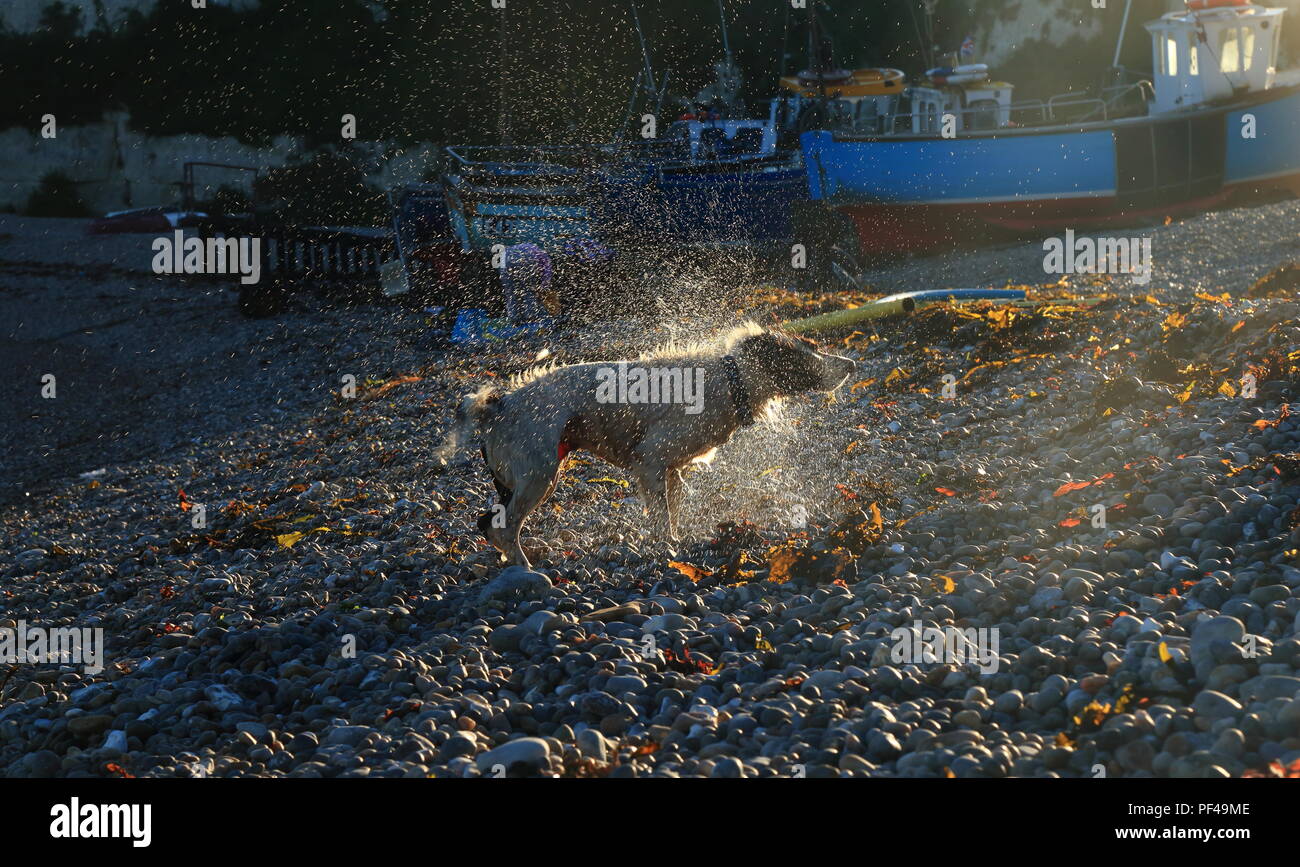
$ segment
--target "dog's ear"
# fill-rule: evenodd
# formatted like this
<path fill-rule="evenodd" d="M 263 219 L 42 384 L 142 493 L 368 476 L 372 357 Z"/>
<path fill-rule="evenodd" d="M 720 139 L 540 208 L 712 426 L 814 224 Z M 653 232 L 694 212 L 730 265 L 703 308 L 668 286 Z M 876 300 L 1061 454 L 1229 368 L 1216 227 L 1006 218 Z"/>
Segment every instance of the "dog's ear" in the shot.
<path fill-rule="evenodd" d="M 752 347 L 763 353 L 797 350 L 804 348 L 817 352 L 822 352 L 816 342 L 804 336 L 793 334 L 777 329 L 764 329 L 763 331 L 746 339 L 746 341 L 753 340 Z"/>
<path fill-rule="evenodd" d="M 781 332 L 764 329 L 754 333 L 746 335 L 737 343 L 737 347 L 749 351 L 759 353 L 767 352 L 782 346 L 784 336 Z"/>
<path fill-rule="evenodd" d="M 782 344 L 788 348 L 797 349 L 801 347 L 806 348 L 819 353 L 823 351 L 817 343 L 810 338 L 800 334 L 794 334 L 783 331 L 774 331 L 772 332 Z"/>

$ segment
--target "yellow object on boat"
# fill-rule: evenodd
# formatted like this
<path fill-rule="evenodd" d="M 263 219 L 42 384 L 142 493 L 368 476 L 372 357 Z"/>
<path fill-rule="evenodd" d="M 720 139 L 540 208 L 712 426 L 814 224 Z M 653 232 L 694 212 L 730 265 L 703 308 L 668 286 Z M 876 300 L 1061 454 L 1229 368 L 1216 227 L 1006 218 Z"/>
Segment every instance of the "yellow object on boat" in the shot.
<path fill-rule="evenodd" d="M 781 87 L 805 97 L 820 97 L 824 86 L 827 95 L 834 98 L 850 98 L 901 93 L 905 86 L 906 76 L 901 70 L 889 68 L 861 68 L 850 71 L 828 72 L 819 77 L 816 73 L 803 72 L 796 76 L 787 76 L 780 79 Z"/>

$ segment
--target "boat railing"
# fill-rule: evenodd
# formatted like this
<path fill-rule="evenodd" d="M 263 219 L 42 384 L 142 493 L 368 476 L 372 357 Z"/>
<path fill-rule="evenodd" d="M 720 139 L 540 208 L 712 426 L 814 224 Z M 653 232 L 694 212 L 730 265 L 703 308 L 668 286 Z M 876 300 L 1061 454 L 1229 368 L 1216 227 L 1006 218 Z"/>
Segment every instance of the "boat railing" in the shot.
<path fill-rule="evenodd" d="M 1146 80 L 1102 89 L 1102 97 L 1080 92 L 1055 95 L 1047 100 L 1030 99 L 999 107 L 977 106 L 968 108 L 883 115 L 867 128 L 860 124 L 831 125 L 827 128 L 843 134 L 872 136 L 883 135 L 932 134 L 940 131 L 946 115 L 958 116 L 962 119 L 961 129 L 965 132 L 978 132 L 1010 127 L 1040 126 L 1056 123 L 1079 123 L 1108 120 L 1129 115 L 1145 106 L 1147 98 L 1154 95 L 1151 83 Z M 915 122 L 920 119 L 919 130 Z"/>
<path fill-rule="evenodd" d="M 738 141 L 728 139 L 700 143 L 693 151 L 689 140 L 678 138 L 669 139 L 626 142 L 610 147 L 607 152 L 613 162 L 637 162 L 650 164 L 667 162 L 678 163 L 691 162 L 705 164 L 756 161 L 773 156 L 770 151 L 764 151 L 760 142 Z"/>
<path fill-rule="evenodd" d="M 780 152 L 774 154 L 744 156 L 709 160 L 692 159 L 678 160 L 668 160 L 654 165 L 653 169 L 661 179 L 666 175 L 719 174 L 731 172 L 755 172 L 760 170 L 793 169 L 800 167 L 802 158 L 800 150 Z"/>
<path fill-rule="evenodd" d="M 692 154 L 686 141 L 680 140 L 665 140 L 638 143 L 630 147 L 626 142 L 609 150 L 609 160 L 605 167 L 607 171 L 622 172 L 633 168 L 658 174 L 688 172 L 722 172 L 763 169 L 774 167 L 797 166 L 802 158 L 798 149 L 769 152 L 728 149 L 705 150 Z"/>
<path fill-rule="evenodd" d="M 1051 121 L 1058 122 L 1067 120 L 1075 122 L 1105 121 L 1118 116 L 1125 116 L 1145 107 L 1149 100 L 1154 99 L 1154 90 L 1150 80 L 1140 79 L 1131 82 L 1102 87 L 1097 97 L 1086 93 L 1067 93 L 1054 96 L 1048 99 L 1049 116 Z M 1131 105 L 1125 106 L 1125 100 L 1133 100 Z"/>
<path fill-rule="evenodd" d="M 1113 113 L 1123 113 L 1123 101 L 1133 96 L 1137 97 L 1135 105 L 1135 109 L 1143 109 L 1156 98 L 1153 83 L 1148 79 L 1139 79 L 1130 83 L 1114 85 L 1102 89 L 1102 94 Z"/>
<path fill-rule="evenodd" d="M 603 151 L 611 162 L 655 162 L 667 160 L 689 158 L 690 152 L 689 142 L 684 139 L 651 139 L 643 140 L 624 141 L 608 147 Z"/>
<path fill-rule="evenodd" d="M 453 162 L 454 168 L 471 175 L 491 175 L 501 177 L 536 177 L 575 176 L 600 164 L 601 157 L 599 148 L 580 145 L 532 146 L 487 145 L 483 146 L 454 146 L 446 148 L 446 152 Z"/>
<path fill-rule="evenodd" d="M 1065 93 L 1050 97 L 1047 102 L 1049 120 L 1055 123 L 1068 120 L 1081 121 L 1092 119 L 1099 113 L 1102 121 L 1108 119 L 1109 107 L 1105 99 L 1078 93 Z"/>
<path fill-rule="evenodd" d="M 1009 114 L 1022 125 L 1047 123 L 1049 119 L 1049 112 L 1047 104 L 1041 99 L 1035 98 L 1012 104 L 1009 109 Z M 1034 114 L 1038 114 L 1036 118 L 1029 117 Z"/>
<path fill-rule="evenodd" d="M 950 115 L 961 118 L 963 131 L 976 131 L 997 129 L 1007 125 L 998 121 L 1002 115 L 1015 122 L 1014 126 L 1049 122 L 1049 107 L 1041 100 L 1034 99 L 999 107 L 979 106 L 957 109 L 882 115 L 871 130 L 851 129 L 846 131 L 857 133 L 865 132 L 870 135 L 879 135 L 882 125 L 885 135 L 908 134 L 914 132 L 914 121 L 920 118 L 921 134 L 937 132 L 941 129 L 944 117 Z M 994 123 L 987 123 L 991 117 Z"/>
<path fill-rule="evenodd" d="M 966 132 L 978 132 L 1002 128 L 1007 126 L 1018 127 L 1066 123 L 1102 122 L 1139 113 L 1155 95 L 1150 80 L 1142 79 L 1085 92 L 1072 92 L 1055 95 L 1045 101 L 1037 98 L 1020 101 L 1004 106 L 979 105 L 965 108 L 881 115 L 866 123 L 831 124 L 827 128 L 849 135 L 904 135 L 916 132 L 927 134 L 940 132 L 945 115 L 956 115 L 962 119 L 961 129 Z"/>

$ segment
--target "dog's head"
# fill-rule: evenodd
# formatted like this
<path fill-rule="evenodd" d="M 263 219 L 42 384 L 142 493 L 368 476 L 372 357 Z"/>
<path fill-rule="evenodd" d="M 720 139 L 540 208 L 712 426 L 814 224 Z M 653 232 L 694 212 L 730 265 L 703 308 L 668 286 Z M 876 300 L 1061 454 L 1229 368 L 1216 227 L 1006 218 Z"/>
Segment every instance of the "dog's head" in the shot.
<path fill-rule="evenodd" d="M 801 392 L 834 390 L 857 369 L 857 362 L 848 358 L 820 351 L 815 343 L 809 339 L 781 332 L 762 330 L 744 336 L 737 341 L 732 351 L 757 373 L 775 385 L 781 394 L 793 395 Z"/>

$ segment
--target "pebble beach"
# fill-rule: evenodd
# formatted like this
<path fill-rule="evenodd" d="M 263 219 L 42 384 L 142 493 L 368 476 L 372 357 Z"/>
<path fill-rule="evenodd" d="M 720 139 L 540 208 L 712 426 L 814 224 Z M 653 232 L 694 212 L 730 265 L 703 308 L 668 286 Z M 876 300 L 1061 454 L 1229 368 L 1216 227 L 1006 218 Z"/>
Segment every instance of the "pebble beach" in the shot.
<path fill-rule="evenodd" d="M 706 314 L 683 316 L 669 305 L 470 353 L 435 336 L 423 311 L 383 301 L 351 306 L 306 295 L 275 320 L 242 319 L 229 290 L 148 273 L 147 237 L 86 237 L 78 221 L 0 216 L 0 438 L 0 629 L 34 625 L 103 629 L 106 667 L 0 664 L 0 777 L 1226 777 L 1300 774 L 1300 292 L 1300 202 L 1227 210 L 1133 230 L 1153 238 L 1154 271 L 1147 286 L 1121 276 L 1045 275 L 1041 240 L 881 264 L 865 275 L 872 294 L 962 286 L 1024 287 L 1033 305 L 945 305 L 817 336 L 863 367 L 835 396 L 789 401 L 775 418 L 739 432 L 712 464 L 689 472 L 681 541 L 647 538 L 636 490 L 621 471 L 580 453 L 569 458 L 554 496 L 525 527 L 533 571 L 503 567 L 474 526 L 493 489 L 474 448 L 444 466 L 434 455 L 461 394 L 537 362 L 629 357 L 669 338 L 704 337 L 745 319 L 766 323 L 836 309 L 845 296 L 728 289 Z M 986 657 L 960 663 L 910 653 L 927 635 L 977 634 Z M 58 397 L 40 397 L 44 373 L 58 376 Z"/>

